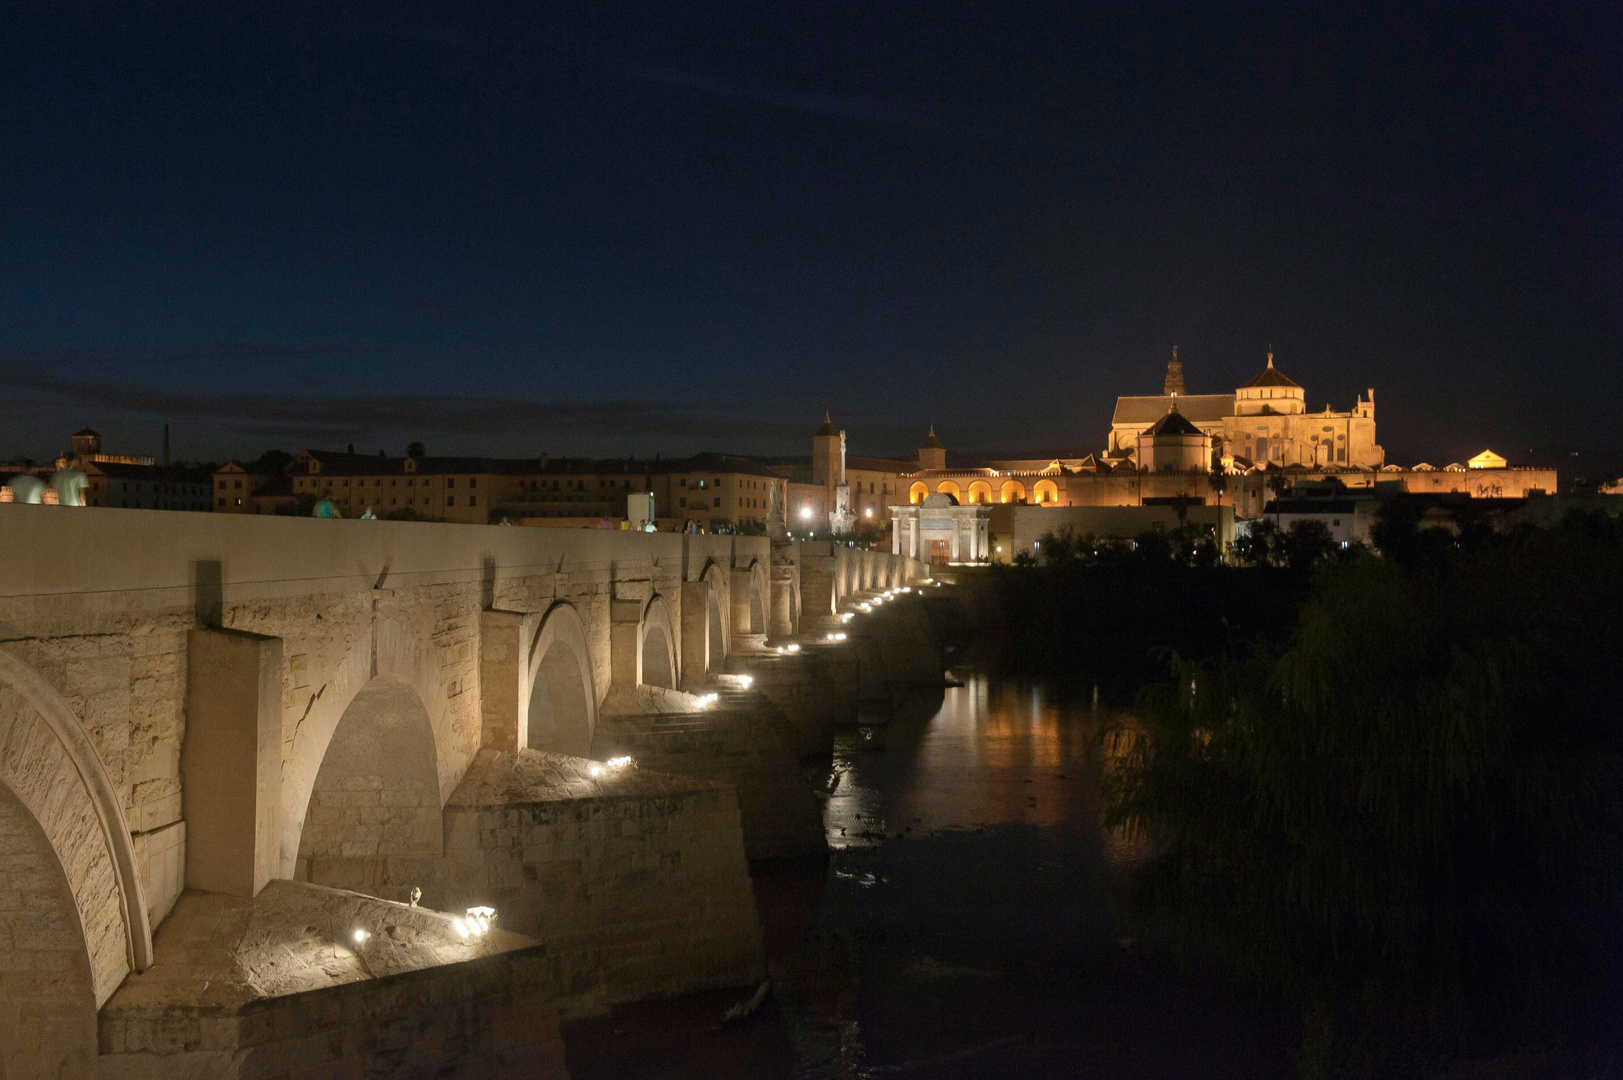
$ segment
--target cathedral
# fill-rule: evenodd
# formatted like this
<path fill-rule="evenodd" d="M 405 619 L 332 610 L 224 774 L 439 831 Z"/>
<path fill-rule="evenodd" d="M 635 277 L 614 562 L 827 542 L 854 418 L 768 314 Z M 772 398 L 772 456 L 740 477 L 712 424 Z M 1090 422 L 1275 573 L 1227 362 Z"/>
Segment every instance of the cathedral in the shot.
<path fill-rule="evenodd" d="M 827 418 L 815 438 L 807 506 L 815 496 L 837 535 L 865 522 L 903 521 L 910 552 L 930 529 L 951 532 L 951 540 L 930 539 L 930 545 L 946 545 L 948 561 L 994 559 L 1000 552 L 997 514 L 982 522 L 972 509 L 1032 507 L 1046 509 L 1174 508 L 1180 522 L 1192 506 L 1205 506 L 1230 523 L 1260 517 L 1274 497 L 1298 484 L 1333 483 L 1337 489 L 1374 495 L 1377 491 L 1514 499 L 1557 490 L 1554 470 L 1513 466 L 1490 451 L 1448 466 L 1389 464 L 1377 439 L 1373 389 L 1367 389 L 1349 410 L 1308 411 L 1305 389 L 1277 368 L 1270 350 L 1263 369 L 1229 394 L 1187 394 L 1183 366 L 1175 348 L 1159 395 L 1118 396 L 1105 446 L 1100 452 L 1048 458 L 948 462 L 948 452 L 932 426 L 912 461 L 868 458 L 846 460 L 844 434 Z"/>
<path fill-rule="evenodd" d="M 1182 364 L 1174 347 L 1161 395 L 1118 397 L 1107 444 L 1107 456 L 1139 462 L 1139 439 L 1173 410 L 1212 440 L 1214 460 L 1230 459 L 1247 465 L 1278 467 L 1297 464 L 1311 469 L 1334 465 L 1378 469 L 1385 464 L 1384 452 L 1377 442 L 1372 388 L 1348 411 L 1307 412 L 1304 388 L 1275 368 L 1273 352 L 1268 353 L 1266 368 L 1230 394 L 1186 394 Z"/>

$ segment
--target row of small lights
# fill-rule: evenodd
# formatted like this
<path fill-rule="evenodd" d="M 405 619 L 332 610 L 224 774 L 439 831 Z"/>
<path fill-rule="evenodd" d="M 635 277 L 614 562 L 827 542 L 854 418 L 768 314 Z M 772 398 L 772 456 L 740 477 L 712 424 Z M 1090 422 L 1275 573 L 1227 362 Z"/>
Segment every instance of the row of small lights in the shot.
<path fill-rule="evenodd" d="M 467 909 L 465 918 L 453 919 L 452 924 L 459 937 L 464 941 L 481 937 L 488 932 L 496 917 L 495 909 L 487 906 L 478 906 Z M 612 757 L 601 763 L 592 763 L 588 771 L 593 778 L 601 777 L 606 770 L 619 770 L 636 765 L 635 759 L 627 755 Z M 356 928 L 351 935 L 356 948 L 362 947 L 371 935 L 366 929 Z M 711 692 L 701 696 L 699 700 L 702 706 L 707 707 L 719 701 L 719 694 Z M 777 647 L 778 654 L 799 652 L 800 647 L 797 643 Z M 743 688 L 748 688 L 753 682 L 753 676 L 743 675 L 737 677 Z M 834 635 L 830 634 L 830 639 L 845 640 L 846 634 Z M 417 894 L 414 889 L 413 902 L 414 907 Z"/>
<path fill-rule="evenodd" d="M 496 909 L 488 906 L 476 906 L 466 909 L 465 918 L 452 918 L 452 926 L 461 941 L 482 938 L 491 928 L 497 917 Z M 361 949 L 372 935 L 365 928 L 355 928 L 350 935 L 356 950 Z M 414 889 L 411 906 L 416 907 L 420 890 Z"/>
<path fill-rule="evenodd" d="M 600 777 L 607 768 L 617 770 L 635 766 L 635 759 L 629 756 L 615 756 L 602 763 L 592 763 L 588 769 L 589 775 L 595 778 Z"/>
<path fill-rule="evenodd" d="M 490 930 L 497 916 L 495 909 L 487 905 L 467 908 L 465 918 L 454 918 L 451 924 L 462 941 L 481 938 Z M 606 770 L 618 770 L 635 766 L 635 758 L 623 755 L 610 758 L 604 762 L 590 764 L 589 773 L 593 778 L 601 777 Z M 885 590 L 883 594 L 859 605 L 862 611 L 867 612 L 887 599 L 895 599 L 899 594 L 914 591 L 909 587 L 904 586 L 896 589 Z M 356 948 L 361 948 L 372 935 L 362 927 L 352 931 L 352 939 Z M 777 655 L 798 653 L 801 647 L 797 642 L 776 646 Z M 719 694 L 711 692 L 701 696 L 699 700 L 702 707 L 707 707 L 719 701 Z M 848 640 L 845 632 L 829 632 L 825 640 L 836 642 Z M 753 683 L 753 676 L 738 676 L 738 680 L 746 690 Z M 842 621 L 849 622 L 855 613 L 846 612 L 841 615 Z M 413 907 L 419 893 L 413 890 Z M 923 584 L 935 584 L 932 580 L 926 579 Z"/>

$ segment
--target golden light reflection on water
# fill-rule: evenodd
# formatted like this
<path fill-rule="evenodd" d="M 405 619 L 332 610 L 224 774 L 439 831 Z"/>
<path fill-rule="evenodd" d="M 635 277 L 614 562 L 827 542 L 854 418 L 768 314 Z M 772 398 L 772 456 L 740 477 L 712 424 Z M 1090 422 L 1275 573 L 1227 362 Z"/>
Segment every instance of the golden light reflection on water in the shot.
<path fill-rule="evenodd" d="M 839 777 L 825 815 L 831 846 L 858 846 L 894 838 L 1019 824 L 1048 829 L 1099 830 L 1099 802 L 1095 781 L 1101 732 L 1136 723 L 1132 715 L 1060 699 L 1039 686 L 995 683 L 983 676 L 970 676 L 963 687 L 948 689 L 938 712 L 922 724 L 895 723 L 882 732 L 885 751 L 853 750 L 838 756 Z M 1147 838 L 1104 835 L 1104 854 L 1113 861 L 1133 861 L 1147 853 Z"/>

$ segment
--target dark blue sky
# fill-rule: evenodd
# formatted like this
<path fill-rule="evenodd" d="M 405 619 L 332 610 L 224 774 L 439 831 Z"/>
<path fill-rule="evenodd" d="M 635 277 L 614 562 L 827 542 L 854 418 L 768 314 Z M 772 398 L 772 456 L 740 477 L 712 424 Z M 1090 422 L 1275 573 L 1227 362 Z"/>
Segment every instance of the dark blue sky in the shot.
<path fill-rule="evenodd" d="M 717 5 L 148 5 L 52 4 L 10 19 L 0 49 L 0 389 L 12 403 L 0 454 L 53 454 L 86 422 L 118 449 L 153 452 L 168 421 L 177 457 L 215 457 L 310 445 L 399 450 L 413 437 L 444 453 L 802 452 L 828 406 L 862 452 L 901 452 L 932 422 L 951 447 L 1101 448 L 1115 394 L 1156 392 L 1170 346 L 1179 344 L 1193 392 L 1230 389 L 1257 369 L 1270 342 L 1315 409 L 1375 386 L 1382 440 L 1394 458 L 1445 463 L 1489 444 L 1503 453 L 1623 458 L 1623 147 L 1618 23 L 1612 5 L 1473 5 L 1470 11 L 1299 5 Z"/>

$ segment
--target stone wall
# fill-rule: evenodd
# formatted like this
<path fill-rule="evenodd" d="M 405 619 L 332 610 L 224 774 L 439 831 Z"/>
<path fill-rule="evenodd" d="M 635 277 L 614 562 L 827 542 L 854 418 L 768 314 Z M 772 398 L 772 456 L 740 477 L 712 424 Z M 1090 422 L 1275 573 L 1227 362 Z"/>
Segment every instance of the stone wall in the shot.
<path fill-rule="evenodd" d="M 583 761 L 529 751 L 517 756 L 483 754 L 446 812 L 450 874 L 434 886 L 451 908 L 483 898 L 499 910 L 504 927 L 539 938 L 548 946 L 560 991 L 574 995 L 598 995 L 615 1002 L 745 985 L 759 979 L 764 971 L 761 934 L 741 842 L 737 798 L 727 787 L 640 768 L 607 769 L 594 778 Z"/>
<path fill-rule="evenodd" d="M 30 813 L 4 786 L 0 786 L 0 917 L 0 1077 L 88 1076 L 95 1053 L 96 1000 L 86 951 L 73 898 L 48 840 Z"/>
<path fill-rule="evenodd" d="M 319 881 L 391 899 L 405 899 L 414 885 L 422 889 L 423 904 L 452 911 L 483 904 L 497 908 L 502 927 L 546 943 L 561 993 L 588 1000 L 617 1002 L 743 985 L 757 978 L 762 970 L 761 937 L 745 860 L 736 795 L 729 787 L 641 767 L 593 769 L 588 760 L 527 750 L 515 753 L 483 750 L 445 810 L 446 854 L 432 859 L 325 858 L 313 861 L 313 874 Z"/>

